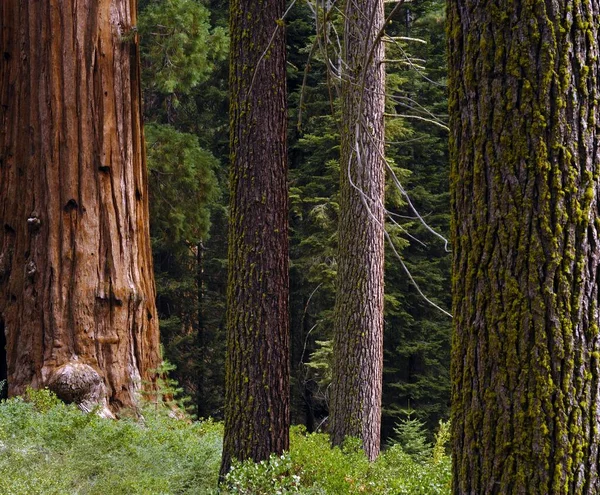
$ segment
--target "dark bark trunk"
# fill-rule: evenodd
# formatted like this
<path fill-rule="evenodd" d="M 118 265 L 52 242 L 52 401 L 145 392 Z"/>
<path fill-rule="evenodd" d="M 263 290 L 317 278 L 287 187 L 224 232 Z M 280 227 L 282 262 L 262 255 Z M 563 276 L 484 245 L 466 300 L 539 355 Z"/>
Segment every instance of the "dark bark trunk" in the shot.
<path fill-rule="evenodd" d="M 230 87 L 231 151 L 228 307 L 225 433 L 221 475 L 227 474 L 232 458 L 260 460 L 268 458 L 271 453 L 280 453 L 289 447 L 289 356 L 287 198 L 285 39 L 281 18 L 285 4 L 284 0 L 233 0 L 230 5 L 231 56 Z"/>
<path fill-rule="evenodd" d="M 600 341 L 598 335 L 598 284 L 600 280 L 599 203 L 600 149 L 598 103 L 600 96 L 599 34 L 600 8 L 598 1 L 564 2 L 530 1 L 499 3 L 460 0 L 448 2 L 453 230 L 454 273 L 453 277 L 454 329 L 452 360 L 452 406 L 454 494 L 599 494 L 598 449 L 600 401 Z"/>
<path fill-rule="evenodd" d="M 7 378 L 8 378 L 7 371 L 6 340 L 5 331 L 4 327 L 4 323 L 2 319 L 0 319 L 0 400 L 6 399 L 8 395 L 8 391 Z"/>
<path fill-rule="evenodd" d="M 49 386 L 65 400 L 74 400 L 85 408 L 96 401 L 113 409 L 135 405 L 143 382 L 152 380 L 149 370 L 159 365 L 158 330 L 148 224 L 147 184 L 142 134 L 137 41 L 134 35 L 136 1 L 130 0 L 97 0 L 75 3 L 58 1 L 30 2 L 3 0 L 0 5 L 0 223 L 0 318 L 5 324 L 9 395 L 22 394 L 27 386 Z"/>
<path fill-rule="evenodd" d="M 334 330 L 334 356 L 331 434 L 333 445 L 340 445 L 348 435 L 360 438 L 367 456 L 372 460 L 379 454 L 380 441 L 383 346 L 384 182 L 385 175 L 383 115 L 384 111 L 385 75 L 383 62 L 384 50 L 379 34 L 384 22 L 383 2 L 379 0 L 365 0 L 359 4 L 350 1 L 346 2 L 345 19 L 345 57 L 346 69 L 342 83 L 341 171 L 338 275 Z"/>
<path fill-rule="evenodd" d="M 205 386 L 205 374 L 206 344 L 203 307 L 204 301 L 204 245 L 201 240 L 196 247 L 197 251 L 196 264 L 197 304 L 197 347 L 200 353 L 198 357 L 196 384 L 197 384 L 196 397 L 197 414 L 198 418 L 203 418 L 208 416 L 208 411 L 206 407 Z"/>

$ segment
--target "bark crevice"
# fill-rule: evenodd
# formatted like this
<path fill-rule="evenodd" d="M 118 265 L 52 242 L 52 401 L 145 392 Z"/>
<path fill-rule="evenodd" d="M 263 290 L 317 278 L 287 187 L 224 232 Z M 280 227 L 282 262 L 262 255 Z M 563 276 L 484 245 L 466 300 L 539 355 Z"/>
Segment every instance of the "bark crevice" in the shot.
<path fill-rule="evenodd" d="M 0 52 L 13 54 L 0 67 L 0 177 L 0 254 L 0 311 L 6 324 L 8 395 L 22 394 L 28 386 L 46 386 L 51 376 L 59 393 L 78 404 L 98 403 L 116 412 L 121 406 L 136 408 L 140 383 L 151 383 L 160 359 L 148 219 L 147 176 L 144 150 L 137 54 L 133 56 L 128 44 L 138 45 L 137 36 L 124 45 L 119 34 L 119 24 L 130 25 L 137 2 L 128 0 L 83 0 L 79 2 L 26 2 L 3 0 L 0 4 Z M 80 387 L 91 389 L 75 401 L 57 378 L 58 369 L 63 377 L 85 376 Z M 81 372 L 83 364 L 90 366 L 101 379 L 102 387 L 91 371 Z M 97 388 L 105 390 L 99 395 L 90 391 Z"/>

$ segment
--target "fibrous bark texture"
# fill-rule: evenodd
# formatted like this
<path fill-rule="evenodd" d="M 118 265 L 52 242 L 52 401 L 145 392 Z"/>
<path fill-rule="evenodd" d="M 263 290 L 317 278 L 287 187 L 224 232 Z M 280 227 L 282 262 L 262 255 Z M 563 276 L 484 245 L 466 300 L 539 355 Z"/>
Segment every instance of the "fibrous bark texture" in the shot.
<path fill-rule="evenodd" d="M 599 109 L 600 89 L 599 45 L 600 3 L 596 0 L 564 2 L 534 0 L 513 2 L 482 2 L 474 0 L 454 0 L 447 2 L 449 46 L 454 275 L 454 332 L 452 358 L 452 406 L 454 494 L 600 494 L 598 445 L 600 429 L 600 351 L 598 306 L 600 275 L 599 205 L 600 145 Z"/>
<path fill-rule="evenodd" d="M 336 303 L 335 307 L 333 389 L 331 416 L 331 436 L 333 445 L 340 445 L 348 435 L 361 439 L 367 456 L 372 460 L 378 455 L 380 446 L 381 403 L 383 356 L 383 331 L 384 199 L 385 170 L 384 151 L 384 112 L 385 74 L 383 62 L 384 48 L 379 36 L 384 22 L 383 2 L 379 0 L 365 0 L 361 2 L 347 1 L 345 11 L 345 71 L 342 82 L 342 111 L 339 246 Z"/>
<path fill-rule="evenodd" d="M 142 382 L 152 380 L 149 371 L 159 364 L 158 331 L 148 225 L 147 185 L 141 121 L 137 42 L 131 32 L 137 21 L 135 0 L 35 1 L 1 0 L 0 5 L 0 257 L 0 319 L 6 335 L 6 353 L 9 395 L 22 394 L 27 386 L 38 387 L 49 385 L 64 398 L 86 403 L 81 406 L 89 409 L 91 399 L 114 410 L 124 406 L 135 406 Z"/>
<path fill-rule="evenodd" d="M 221 475 L 226 475 L 233 458 L 260 460 L 268 458 L 271 453 L 280 453 L 289 447 L 289 355 L 287 197 L 285 39 L 282 18 L 285 0 L 233 0 L 230 4 L 231 58 L 230 67 L 230 111 L 231 153 L 229 246 L 225 426 L 224 444 Z"/>

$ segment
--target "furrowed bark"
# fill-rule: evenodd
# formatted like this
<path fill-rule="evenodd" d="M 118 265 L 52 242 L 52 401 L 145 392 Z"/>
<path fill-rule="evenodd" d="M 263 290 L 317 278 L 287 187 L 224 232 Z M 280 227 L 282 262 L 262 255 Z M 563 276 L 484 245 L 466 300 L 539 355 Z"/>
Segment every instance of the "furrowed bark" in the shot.
<path fill-rule="evenodd" d="M 260 461 L 289 448 L 289 403 L 288 224 L 286 127 L 285 38 L 282 17 L 285 4 L 284 0 L 235 0 L 230 3 L 231 58 L 230 63 L 230 124 L 231 161 L 230 184 L 229 259 L 227 329 L 225 430 L 221 477 L 229 471 L 232 459 Z"/>
<path fill-rule="evenodd" d="M 360 3 L 347 1 L 345 11 L 345 73 L 342 80 L 342 107 L 340 207 L 338 268 L 334 331 L 334 358 L 331 418 L 331 437 L 333 445 L 341 445 L 346 437 L 351 436 L 361 439 L 367 456 L 374 461 L 380 449 L 381 402 L 383 359 L 384 191 L 385 177 L 384 146 L 384 97 L 385 91 L 384 48 L 379 36 L 384 20 L 383 2 L 379 0 L 366 0 Z"/>
<path fill-rule="evenodd" d="M 528 1 L 497 3 L 462 0 L 447 2 L 450 67 L 451 169 L 454 269 L 454 332 L 452 358 L 452 406 L 454 494 L 599 494 L 598 455 L 600 400 L 600 353 L 598 301 L 600 276 L 599 207 L 600 146 L 599 133 L 599 49 L 600 3 L 596 0 L 570 2 Z"/>
<path fill-rule="evenodd" d="M 152 380 L 151 370 L 159 365 L 158 329 L 148 223 L 148 197 L 141 116 L 138 47 L 134 32 L 137 6 L 134 0 L 89 0 L 76 3 L 53 0 L 38 2 L 4 0 L 0 4 L 0 242 L 0 315 L 6 335 L 6 354 L 9 395 L 22 394 L 27 386 L 38 387 L 49 386 L 65 399 L 78 401 L 85 396 L 104 406 L 107 415 L 125 406 L 134 406 L 143 383 Z"/>

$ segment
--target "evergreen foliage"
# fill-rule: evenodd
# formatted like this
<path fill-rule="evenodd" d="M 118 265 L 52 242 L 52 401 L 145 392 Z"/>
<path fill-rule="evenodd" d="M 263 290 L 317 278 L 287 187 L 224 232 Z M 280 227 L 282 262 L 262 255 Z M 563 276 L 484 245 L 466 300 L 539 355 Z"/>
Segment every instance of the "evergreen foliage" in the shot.
<path fill-rule="evenodd" d="M 404 452 L 416 459 L 421 459 L 430 456 L 432 452 L 432 445 L 427 439 L 427 433 L 424 422 L 411 417 L 411 411 L 409 411 L 406 418 L 399 421 L 394 428 L 394 435 L 391 442 L 392 445 L 398 444 Z"/>
<path fill-rule="evenodd" d="M 196 0 L 147 0 L 144 4 L 138 28 L 142 38 L 142 50 L 144 54 L 144 83 L 147 90 L 155 90 L 164 94 L 188 93 L 200 83 L 206 81 L 215 67 L 214 63 L 225 56 L 227 45 L 227 37 L 224 29 L 219 27 L 211 29 L 209 9 Z"/>
<path fill-rule="evenodd" d="M 423 420 L 431 433 L 441 418 L 447 418 L 450 398 L 449 366 L 450 354 L 450 319 L 423 299 L 409 280 L 403 267 L 388 249 L 386 269 L 386 318 L 384 384 L 384 412 L 383 437 L 390 435 L 393 425 L 407 408 L 414 410 L 415 419 Z M 444 1 L 426 0 L 408 3 L 399 9 L 388 32 L 392 36 L 420 39 L 427 43 L 402 40 L 389 44 L 387 58 L 405 62 L 389 67 L 390 113 L 426 118 L 444 124 L 447 112 L 444 16 Z M 448 184 L 447 130 L 441 126 L 418 118 L 405 117 L 395 124 L 394 135 L 388 135 L 387 155 L 399 169 L 407 171 L 400 179 L 415 209 L 434 230 L 447 237 L 450 218 Z M 394 213 L 409 218 L 395 217 L 404 232 L 399 237 L 403 239 L 402 258 L 424 295 L 446 310 L 450 310 L 450 255 L 445 250 L 444 242 L 429 232 L 415 216 L 405 197 L 396 199 L 388 193 L 388 208 Z M 408 55 L 412 63 L 405 63 Z"/>
<path fill-rule="evenodd" d="M 210 206 L 218 197 L 218 186 L 215 173 L 219 163 L 211 153 L 200 148 L 197 136 L 177 131 L 173 126 L 150 123 L 145 126 L 145 131 L 149 173 L 151 177 L 150 184 L 152 227 L 152 242 L 163 249 L 174 252 L 196 245 L 207 236 L 210 225 Z"/>
<path fill-rule="evenodd" d="M 218 198 L 219 191 L 215 173 L 219 164 L 212 154 L 200 148 L 196 136 L 178 131 L 169 125 L 147 124 L 146 129 L 151 207 L 151 230 L 157 291 L 157 304 L 161 320 L 161 335 L 166 358 L 176 363 L 180 370 L 174 374 L 186 388 L 188 393 L 193 392 L 197 383 L 194 378 L 199 374 L 198 329 L 199 321 L 198 252 L 203 249 L 202 241 L 207 237 L 210 226 L 210 207 Z"/>
<path fill-rule="evenodd" d="M 146 112 L 150 178 L 153 190 L 158 190 L 163 155 L 186 162 L 178 144 L 198 138 L 188 156 L 203 163 L 193 169 L 178 163 L 168 183 L 175 193 L 161 206 L 153 205 L 152 224 L 162 332 L 166 358 L 177 366 L 174 376 L 194 399 L 201 416 L 221 414 L 223 378 L 225 286 L 227 269 L 226 221 L 228 148 L 226 40 L 211 46 L 211 54 L 177 65 L 198 72 L 197 83 L 166 92 L 168 88 L 151 82 L 160 51 L 147 52 L 160 38 L 153 39 L 151 26 L 159 22 L 155 16 L 178 11 L 179 0 L 143 1 L 140 22 L 143 44 Z M 339 106 L 336 80 L 326 71 L 325 54 L 316 44 L 314 13 L 306 2 L 296 2 L 286 20 L 288 50 L 290 202 L 290 310 L 292 346 L 292 421 L 316 429 L 328 414 L 333 305 L 336 273 L 339 164 Z M 449 319 L 423 300 L 388 247 L 386 263 L 384 402 L 383 437 L 393 436 L 393 428 L 409 405 L 432 433 L 440 418 L 447 418 L 449 398 Z M 443 117 L 446 111 L 444 5 L 441 0 L 418 0 L 399 9 L 387 31 L 392 35 L 423 39 L 427 44 L 403 40 L 388 44 L 388 59 L 405 60 L 409 54 L 416 66 L 388 63 L 388 112 L 429 117 L 428 111 Z M 446 129 L 414 118 L 389 118 L 386 129 L 388 163 L 399 178 L 415 206 L 429 224 L 444 235 L 448 232 L 449 214 Z M 415 217 L 405 198 L 393 184 L 390 176 L 388 180 L 386 207 L 397 216 L 387 230 L 422 291 L 437 304 L 449 309 L 449 257 L 442 242 L 423 227 Z M 184 15 L 181 23 L 164 18 L 164 25 L 192 36 L 191 18 L 201 20 L 195 31 L 203 40 L 226 35 L 227 10 L 224 1 L 195 2 L 194 9 L 206 9 L 208 13 Z M 217 178 L 199 177 L 197 195 L 177 193 L 178 174 L 187 186 L 202 169 Z M 149 141 L 160 135 L 165 144 L 154 152 Z M 331 20 L 340 33 L 341 18 L 332 13 Z M 200 227 L 194 234 L 181 228 Z M 186 218 L 189 211 L 193 217 L 190 224 Z M 203 265 L 198 265 L 198 247 Z M 192 243 L 200 237 L 202 245 Z"/>
<path fill-rule="evenodd" d="M 223 372 L 224 336 L 223 329 L 226 238 L 225 192 L 227 140 L 226 59 L 228 43 L 223 6 L 217 5 L 211 11 L 201 2 L 190 0 L 149 0 L 140 2 L 140 28 L 143 69 L 147 148 L 151 202 L 151 228 L 162 342 L 166 358 L 177 366 L 172 374 L 191 398 L 200 416 L 219 416 L 222 402 Z"/>

